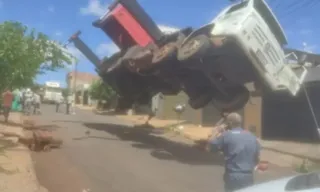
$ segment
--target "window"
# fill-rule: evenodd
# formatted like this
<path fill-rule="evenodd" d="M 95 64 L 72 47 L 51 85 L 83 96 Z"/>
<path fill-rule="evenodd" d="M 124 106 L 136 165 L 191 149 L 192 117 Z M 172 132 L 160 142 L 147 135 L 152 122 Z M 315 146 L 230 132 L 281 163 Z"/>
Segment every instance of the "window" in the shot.
<path fill-rule="evenodd" d="M 249 1 L 244 1 L 231 7 L 226 13 L 227 14 L 231 13 L 238 10 L 243 8 L 247 6 Z"/>

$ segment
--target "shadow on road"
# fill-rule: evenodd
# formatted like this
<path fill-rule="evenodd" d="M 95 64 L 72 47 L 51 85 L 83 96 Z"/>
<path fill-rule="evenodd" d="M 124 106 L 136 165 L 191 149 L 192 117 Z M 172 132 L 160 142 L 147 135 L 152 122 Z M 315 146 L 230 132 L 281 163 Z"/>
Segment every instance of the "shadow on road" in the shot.
<path fill-rule="evenodd" d="M 117 139 L 104 137 L 94 136 L 84 136 L 82 137 L 72 138 L 72 140 L 78 140 L 91 139 L 95 139 L 110 140 L 119 140 Z"/>
<path fill-rule="evenodd" d="M 85 123 L 85 121 L 81 121 L 77 120 L 74 121 L 70 120 L 55 120 L 51 122 L 53 122 L 67 123 Z"/>
<path fill-rule="evenodd" d="M 109 111 L 94 111 L 94 114 L 99 115 L 105 115 L 103 116 L 107 115 L 110 116 L 121 115 L 125 115 L 126 113 L 125 112 L 121 112 Z"/>
<path fill-rule="evenodd" d="M 145 129 L 147 128 L 134 128 L 126 126 L 120 125 L 111 124 L 95 123 L 84 123 L 85 126 L 91 129 L 99 130 L 108 132 L 108 133 L 116 136 L 120 139 L 126 141 L 130 141 L 137 142 L 131 145 L 142 150 L 151 150 L 150 155 L 158 159 L 163 160 L 175 160 L 179 162 L 188 164 L 197 165 L 223 165 L 223 159 L 221 155 L 217 154 L 212 154 L 204 152 L 191 145 L 182 143 L 168 138 L 158 132 L 155 133 L 153 128 Z"/>

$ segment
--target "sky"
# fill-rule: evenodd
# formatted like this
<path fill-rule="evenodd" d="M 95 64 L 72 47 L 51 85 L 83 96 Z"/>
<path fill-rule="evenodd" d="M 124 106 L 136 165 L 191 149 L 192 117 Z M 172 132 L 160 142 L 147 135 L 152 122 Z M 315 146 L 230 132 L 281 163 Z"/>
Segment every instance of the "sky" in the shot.
<path fill-rule="evenodd" d="M 18 21 L 28 26 L 46 34 L 52 39 L 57 41 L 64 42 L 76 31 L 81 30 L 82 32 L 81 37 L 100 58 L 104 56 L 112 55 L 118 49 L 106 35 L 99 29 L 92 27 L 92 22 L 97 19 L 105 13 L 109 4 L 113 1 L 109 0 L 9 0 L 0 0 L 0 22 L 8 20 Z M 320 10 L 320 0 L 267 0 L 280 22 L 286 33 L 289 43 L 289 47 L 301 49 L 306 49 L 315 53 L 320 53 L 320 39 L 316 36 L 320 31 L 320 22 L 314 22 L 317 18 L 317 11 Z M 231 2 L 227 0 L 137 0 L 140 4 L 151 17 L 158 25 L 164 26 L 181 28 L 189 26 L 196 28 L 201 26 L 209 22 L 226 6 Z M 66 73 L 73 69 L 71 66 L 56 72 L 49 72 L 36 78 L 37 83 L 43 83 L 46 81 L 58 81 L 65 85 L 65 81 Z M 93 65 L 76 49 L 71 45 L 68 50 L 79 59 L 78 68 L 79 71 L 95 73 Z"/>

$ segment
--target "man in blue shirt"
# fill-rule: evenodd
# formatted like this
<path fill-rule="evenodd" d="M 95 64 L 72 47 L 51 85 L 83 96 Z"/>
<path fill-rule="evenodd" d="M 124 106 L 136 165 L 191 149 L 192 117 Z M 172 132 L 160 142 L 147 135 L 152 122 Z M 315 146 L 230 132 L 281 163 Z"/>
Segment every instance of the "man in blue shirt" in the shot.
<path fill-rule="evenodd" d="M 224 155 L 225 159 L 225 175 L 224 173 L 225 191 L 230 192 L 253 185 L 254 181 L 253 174 L 255 168 L 259 161 L 260 149 L 260 145 L 255 136 L 251 132 L 247 131 L 242 128 L 242 118 L 239 114 L 235 113 L 231 113 L 226 116 L 226 126 L 225 130 L 219 131 L 219 135 L 214 137 L 210 136 L 208 142 L 207 150 L 213 152 L 222 151 Z"/>

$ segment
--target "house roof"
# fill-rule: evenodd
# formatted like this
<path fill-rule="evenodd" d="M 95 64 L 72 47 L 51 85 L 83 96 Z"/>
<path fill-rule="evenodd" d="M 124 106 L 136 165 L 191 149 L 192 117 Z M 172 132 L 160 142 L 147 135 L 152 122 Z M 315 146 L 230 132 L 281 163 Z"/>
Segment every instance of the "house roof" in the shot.
<path fill-rule="evenodd" d="M 67 78 L 75 78 L 76 75 L 77 80 L 79 80 L 83 82 L 89 83 L 93 83 L 92 82 L 99 79 L 100 77 L 94 74 L 89 73 L 85 72 L 74 71 L 67 73 Z"/>

